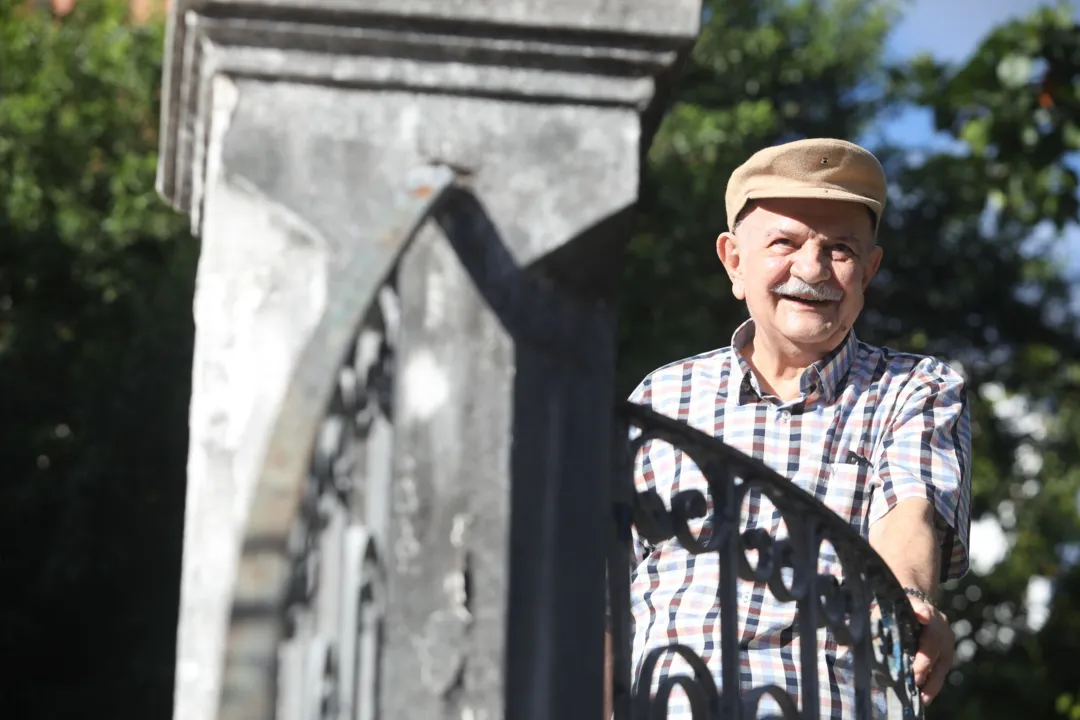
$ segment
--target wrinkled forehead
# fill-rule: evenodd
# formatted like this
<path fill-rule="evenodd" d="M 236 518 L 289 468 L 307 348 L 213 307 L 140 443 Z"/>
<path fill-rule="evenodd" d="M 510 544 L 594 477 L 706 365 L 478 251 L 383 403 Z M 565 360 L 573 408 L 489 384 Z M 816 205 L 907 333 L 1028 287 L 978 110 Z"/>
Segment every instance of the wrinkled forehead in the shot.
<path fill-rule="evenodd" d="M 864 205 L 852 202 L 818 199 L 776 199 L 758 200 L 748 204 L 736 226 L 756 235 L 779 231 L 808 235 L 819 235 L 825 237 L 853 237 L 873 244 L 876 216 L 872 210 Z"/>

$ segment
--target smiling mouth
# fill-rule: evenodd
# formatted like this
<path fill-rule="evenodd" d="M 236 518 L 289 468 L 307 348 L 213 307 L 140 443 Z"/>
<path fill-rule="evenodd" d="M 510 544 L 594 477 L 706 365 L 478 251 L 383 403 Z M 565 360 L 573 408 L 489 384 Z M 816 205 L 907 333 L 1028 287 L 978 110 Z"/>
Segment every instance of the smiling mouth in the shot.
<path fill-rule="evenodd" d="M 812 299 L 789 295 L 780 295 L 781 299 L 787 300 L 807 307 L 824 307 L 837 302 L 832 300 L 820 300 Z"/>

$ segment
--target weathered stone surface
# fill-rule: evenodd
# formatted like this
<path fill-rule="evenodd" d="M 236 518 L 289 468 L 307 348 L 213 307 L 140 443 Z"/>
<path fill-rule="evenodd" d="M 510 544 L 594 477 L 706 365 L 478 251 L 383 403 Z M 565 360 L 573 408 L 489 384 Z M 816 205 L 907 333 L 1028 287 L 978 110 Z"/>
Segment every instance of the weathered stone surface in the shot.
<path fill-rule="evenodd" d="M 681 50 L 698 29 L 700 0 L 588 0 L 585 6 L 572 0 L 550 3 L 520 0 L 416 0 L 412 2 L 357 0 L 350 2 L 236 2 L 212 3 L 178 0 L 171 11 L 165 76 L 159 189 L 177 206 L 191 211 L 196 228 L 200 223 L 213 78 L 221 74 L 343 87 L 382 88 L 582 106 L 625 107 L 641 113 L 654 106 L 659 95 L 657 81 L 666 77 Z"/>
<path fill-rule="evenodd" d="M 411 21 L 435 19 L 457 22 L 512 25 L 527 28 L 589 30 L 640 34 L 644 36 L 673 37 L 681 41 L 695 28 L 701 13 L 700 0 L 671 0 L 661 3 L 638 0 L 315 0 L 218 0 L 211 2 L 187 2 L 186 7 L 242 14 L 249 8 L 256 8 L 253 14 L 294 13 L 298 11 L 346 13 L 373 15 L 381 14 L 388 18 L 407 18 Z"/>
<path fill-rule="evenodd" d="M 696 30 L 699 3 L 686 0 L 437 1 L 177 2 L 171 15 L 159 187 L 176 206 L 190 212 L 203 244 L 195 311 L 197 327 L 175 718 L 267 718 L 305 712 L 311 692 L 279 692 L 278 673 L 308 666 L 312 643 L 369 654 L 371 636 L 344 638 L 360 620 L 318 592 L 344 593 L 362 581 L 320 570 L 315 598 L 287 645 L 285 607 L 295 601 L 295 527 L 311 485 L 307 468 L 324 408 L 351 343 L 382 274 L 383 251 L 423 226 L 392 275 L 400 302 L 380 331 L 394 348 L 392 416 L 365 431 L 344 507 L 327 511 L 317 556 L 334 568 L 363 553 L 385 580 L 380 696 L 338 699 L 360 717 L 415 718 L 546 718 L 599 715 L 600 635 L 589 636 L 603 605 L 603 513 L 611 400 L 611 287 L 638 187 L 639 162 L 665 75 Z M 430 200 L 433 218 L 407 216 L 425 205 L 406 176 L 423 168 L 450 168 L 457 188 Z M 370 673 L 369 664 L 337 660 L 333 672 Z"/>
<path fill-rule="evenodd" d="M 228 178 L 220 161 L 210 164 L 207 180 L 208 193 L 194 313 L 197 337 L 190 416 L 190 439 L 180 626 L 177 663 L 177 718 L 215 718 L 229 610 L 237 583 L 237 558 L 254 486 L 265 455 L 270 426 L 300 350 L 325 307 L 329 249 L 316 231 L 289 209 L 272 201 L 240 177 Z M 227 78 L 218 79 L 216 117 L 223 132 L 237 100 L 236 88 Z M 219 158 L 223 133 L 214 132 L 210 157 Z"/>

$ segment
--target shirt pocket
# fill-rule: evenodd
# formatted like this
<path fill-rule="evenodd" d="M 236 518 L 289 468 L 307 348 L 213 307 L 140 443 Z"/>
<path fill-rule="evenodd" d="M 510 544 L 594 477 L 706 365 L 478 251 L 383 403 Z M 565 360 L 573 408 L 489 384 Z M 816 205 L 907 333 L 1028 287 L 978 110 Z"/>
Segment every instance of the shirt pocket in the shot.
<path fill-rule="evenodd" d="M 832 463 L 827 466 L 824 493 L 824 504 L 833 512 L 838 515 L 865 539 L 868 530 L 867 515 L 871 491 L 872 469 L 867 465 L 851 463 Z"/>

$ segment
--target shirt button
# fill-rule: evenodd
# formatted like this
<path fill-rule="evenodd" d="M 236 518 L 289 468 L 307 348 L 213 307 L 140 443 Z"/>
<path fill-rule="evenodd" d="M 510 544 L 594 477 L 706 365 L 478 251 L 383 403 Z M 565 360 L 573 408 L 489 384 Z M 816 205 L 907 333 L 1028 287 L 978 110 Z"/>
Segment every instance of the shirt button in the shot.
<path fill-rule="evenodd" d="M 785 409 L 781 412 L 780 419 L 781 423 L 787 423 L 789 420 L 791 415 L 790 411 Z"/>

